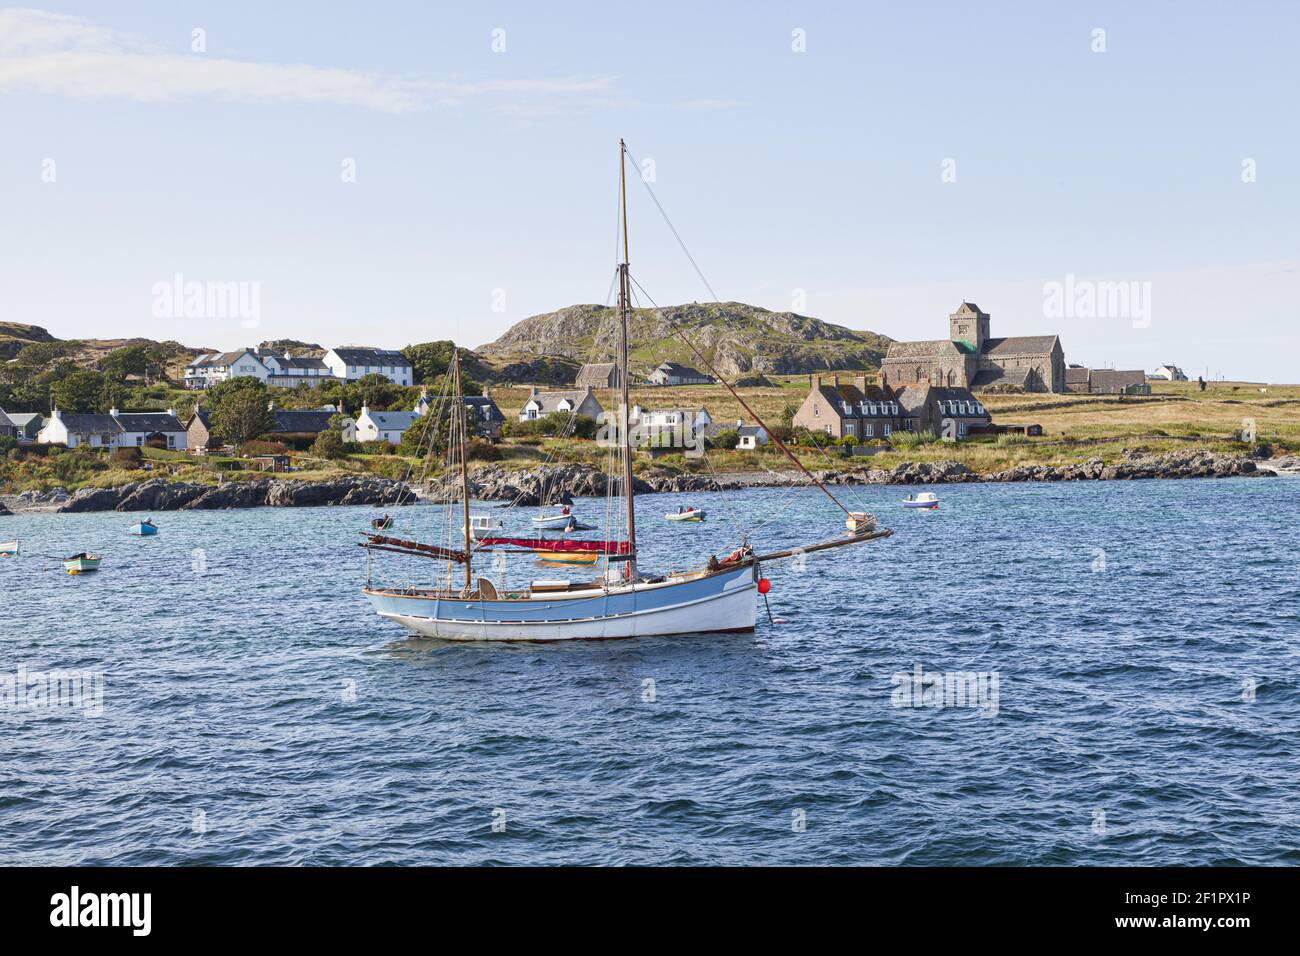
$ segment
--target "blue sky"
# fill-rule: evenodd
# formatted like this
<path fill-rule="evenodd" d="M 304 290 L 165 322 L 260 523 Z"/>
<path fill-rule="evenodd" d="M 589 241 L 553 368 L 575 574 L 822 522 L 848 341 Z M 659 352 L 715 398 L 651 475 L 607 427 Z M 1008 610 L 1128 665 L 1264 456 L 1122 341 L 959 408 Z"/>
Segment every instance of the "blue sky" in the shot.
<path fill-rule="evenodd" d="M 1279 3 L 1012 4 L 664 3 L 518 4 L 117 2 L 0 6 L 0 319 L 41 324 L 60 337 L 148 336 L 225 349 L 271 337 L 396 346 L 448 336 L 477 347 L 527 315 L 606 297 L 613 262 L 616 140 L 623 135 L 637 158 L 654 162 L 654 187 L 718 295 L 909 339 L 943 337 L 948 313 L 965 297 L 992 314 L 994 334 L 1060 333 L 1068 362 L 1129 368 L 1175 362 L 1193 374 L 1295 382 L 1300 308 L 1300 134 L 1295 118 L 1300 12 Z M 631 195 L 632 270 L 661 305 L 708 297 L 639 185 Z M 154 315 L 154 286 L 179 274 L 191 281 L 258 283 L 261 311 L 256 329 L 217 315 L 186 319 Z M 1150 291 L 1147 315 L 1045 315 L 1044 284 L 1128 281 Z M 205 51 L 193 52 L 193 30 L 204 30 Z M 493 52 L 494 30 L 504 30 L 504 52 Z"/>

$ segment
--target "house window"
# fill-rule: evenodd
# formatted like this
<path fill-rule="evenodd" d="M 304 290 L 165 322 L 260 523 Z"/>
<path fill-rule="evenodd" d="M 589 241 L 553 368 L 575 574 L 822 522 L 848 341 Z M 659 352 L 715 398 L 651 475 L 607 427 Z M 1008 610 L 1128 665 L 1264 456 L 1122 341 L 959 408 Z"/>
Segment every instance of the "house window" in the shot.
<path fill-rule="evenodd" d="M 813 412 L 814 416 L 819 416 L 819 406 L 815 405 L 813 407 Z"/>
<path fill-rule="evenodd" d="M 963 421 L 958 421 L 958 438 L 964 438 L 967 433 L 967 424 Z"/>
<path fill-rule="evenodd" d="M 874 425 L 870 423 L 864 423 L 862 431 L 862 437 L 867 438 L 874 437 Z"/>
<path fill-rule="evenodd" d="M 828 436 L 832 434 L 832 427 L 829 423 L 825 427 L 825 432 Z"/>
<path fill-rule="evenodd" d="M 852 436 L 856 435 L 854 423 L 850 422 L 846 422 L 844 426 L 844 434 L 847 436 Z"/>
<path fill-rule="evenodd" d="M 143 435 L 136 435 L 135 442 L 136 446 L 143 446 L 144 440 Z"/>
<path fill-rule="evenodd" d="M 175 448 L 175 436 L 169 434 L 167 437 L 167 444 L 169 449 Z"/>
<path fill-rule="evenodd" d="M 892 429 L 890 424 L 883 424 L 883 436 L 888 437 L 891 433 Z"/>

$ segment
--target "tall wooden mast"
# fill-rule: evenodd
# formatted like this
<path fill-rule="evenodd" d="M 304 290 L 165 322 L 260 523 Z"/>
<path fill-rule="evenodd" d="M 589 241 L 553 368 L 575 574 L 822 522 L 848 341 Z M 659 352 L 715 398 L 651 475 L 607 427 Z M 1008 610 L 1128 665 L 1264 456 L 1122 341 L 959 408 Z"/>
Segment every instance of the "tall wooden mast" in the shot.
<path fill-rule="evenodd" d="M 463 399 L 461 375 L 458 348 L 453 345 L 453 391 L 456 413 L 451 424 L 456 433 L 456 442 L 459 446 L 461 486 L 463 506 L 465 565 L 465 588 L 467 595 L 472 589 L 472 539 L 470 513 L 466 437 L 466 406 Z"/>
<path fill-rule="evenodd" d="M 625 172 L 626 152 L 624 141 L 620 138 L 619 149 L 620 181 L 620 195 L 623 241 L 623 261 L 619 266 L 619 288 L 620 336 L 617 374 L 619 378 L 621 393 L 621 422 L 623 479 L 626 513 L 629 572 L 635 567 L 636 546 L 632 448 L 630 436 L 629 361 L 629 276 L 628 233 Z"/>

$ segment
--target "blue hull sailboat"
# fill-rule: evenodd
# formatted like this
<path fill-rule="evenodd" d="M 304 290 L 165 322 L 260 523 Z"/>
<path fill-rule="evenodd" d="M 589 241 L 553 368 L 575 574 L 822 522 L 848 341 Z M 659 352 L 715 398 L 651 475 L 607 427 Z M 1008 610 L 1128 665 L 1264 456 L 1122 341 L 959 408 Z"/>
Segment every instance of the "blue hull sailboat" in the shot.
<path fill-rule="evenodd" d="M 619 141 L 622 256 L 616 277 L 619 285 L 617 379 L 621 384 L 617 431 L 618 469 L 609 484 L 611 498 L 621 491 L 621 509 L 611 500 L 605 539 L 580 539 L 566 536 L 575 529 L 571 513 L 533 518 L 532 535 L 549 530 L 565 530 L 566 537 L 514 536 L 476 527 L 471 516 L 467 455 L 467 413 L 462 391 L 459 349 L 452 349 L 445 417 L 440 395 L 438 409 L 428 413 L 437 427 L 426 428 L 426 462 L 438 448 L 459 472 L 459 502 L 448 503 L 441 540 L 435 544 L 364 531 L 369 571 L 364 594 L 378 614 L 416 635 L 459 641 L 555 641 L 755 630 L 759 596 L 769 589 L 761 571 L 765 562 L 887 537 L 891 531 L 876 530 L 874 516 L 846 509 L 769 428 L 773 443 L 847 516 L 847 534 L 815 544 L 759 555 L 745 539 L 724 558 L 710 557 L 693 569 L 662 574 L 645 573 L 638 562 L 631 430 L 628 426 L 629 392 L 629 317 L 632 289 L 627 252 L 626 147 Z M 599 574 L 587 580 L 537 579 L 509 588 L 504 582 L 504 558 L 514 552 L 599 564 Z M 439 584 L 427 586 L 384 586 L 374 583 L 373 564 L 382 553 L 429 559 L 442 568 Z M 672 322 L 673 331 L 760 424 L 761 420 L 681 328 Z M 491 551 L 499 582 L 475 574 L 475 560 L 486 564 Z"/>
<path fill-rule="evenodd" d="M 129 528 L 129 533 L 136 536 L 146 537 L 157 535 L 159 530 L 157 526 L 153 524 L 152 519 L 147 518 L 143 521 L 136 523 Z"/>

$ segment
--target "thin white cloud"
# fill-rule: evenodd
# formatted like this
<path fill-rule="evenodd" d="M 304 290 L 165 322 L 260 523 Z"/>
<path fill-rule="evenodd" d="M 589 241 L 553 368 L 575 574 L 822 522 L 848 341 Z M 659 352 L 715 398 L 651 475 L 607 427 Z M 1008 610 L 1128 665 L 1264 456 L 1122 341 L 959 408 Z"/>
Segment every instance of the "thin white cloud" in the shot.
<path fill-rule="evenodd" d="M 122 98 L 145 102 L 169 102 L 204 96 L 248 102 L 283 103 L 327 103 L 397 113 L 458 104 L 477 96 L 571 96 L 607 92 L 611 77 L 468 81 L 434 80 L 297 64 L 261 63 L 195 54 L 171 54 L 152 47 L 137 37 L 102 28 L 82 18 L 29 9 L 0 10 L 0 92 L 37 92 L 81 99 Z"/>

